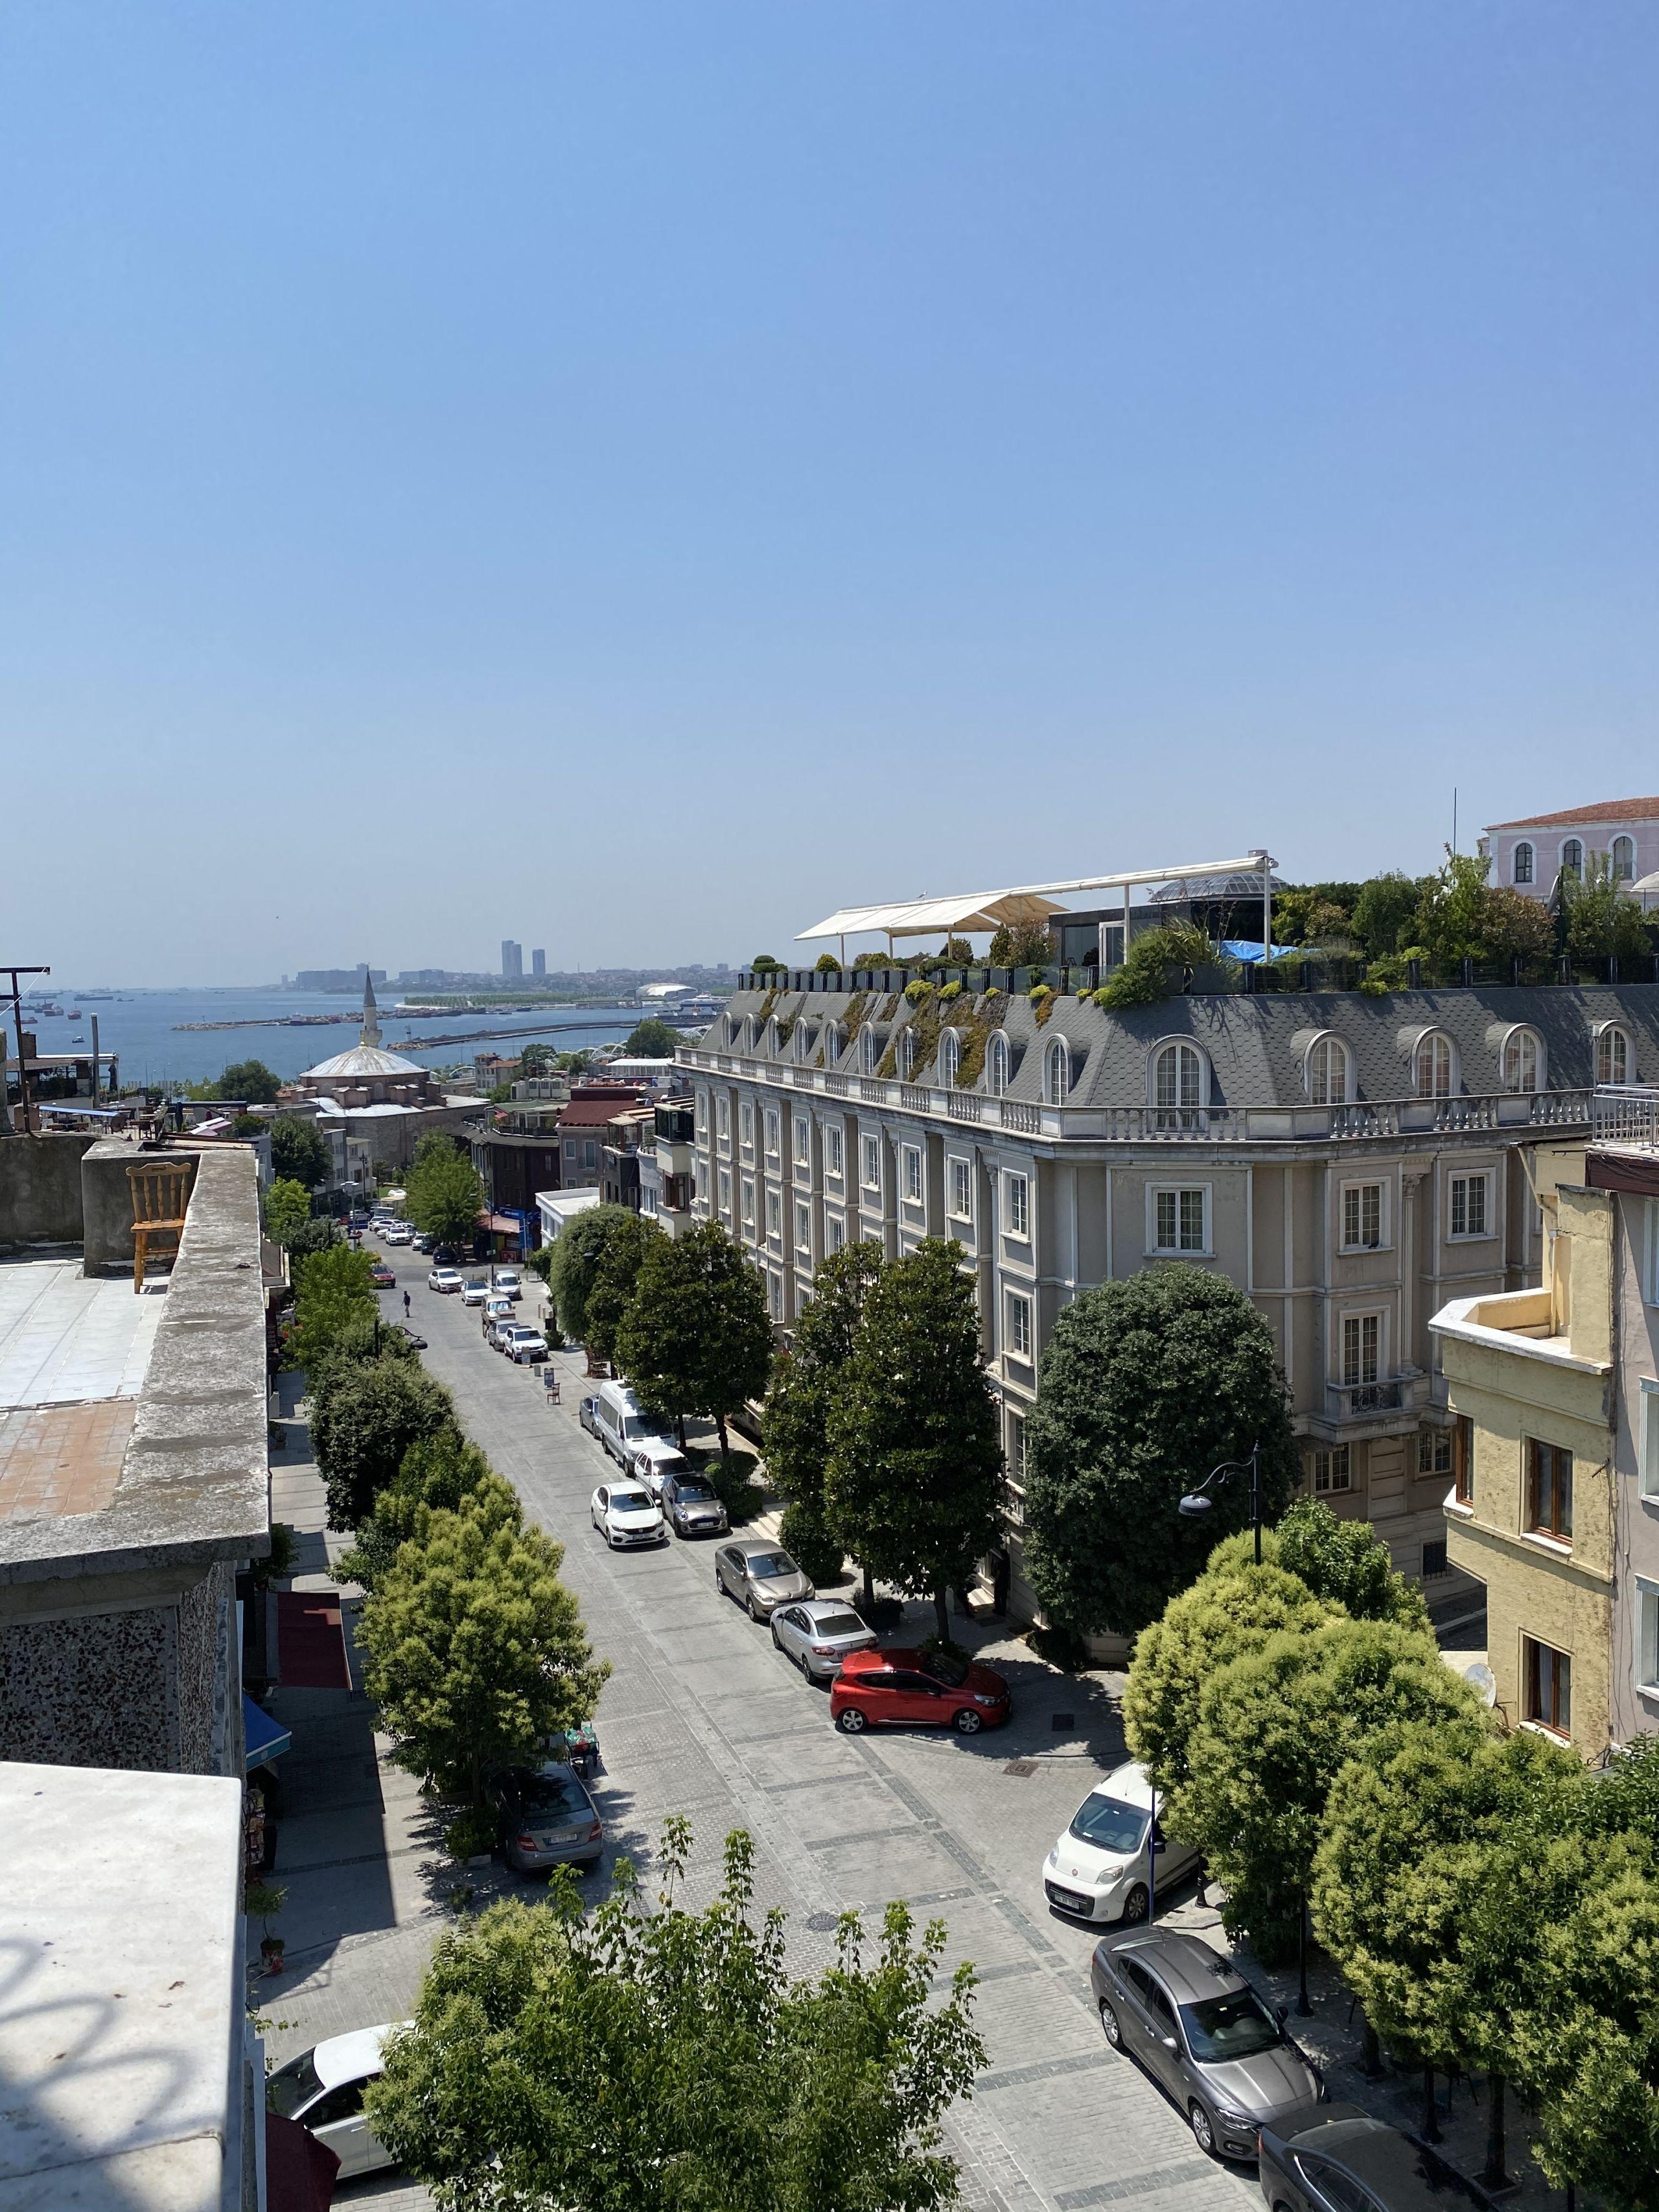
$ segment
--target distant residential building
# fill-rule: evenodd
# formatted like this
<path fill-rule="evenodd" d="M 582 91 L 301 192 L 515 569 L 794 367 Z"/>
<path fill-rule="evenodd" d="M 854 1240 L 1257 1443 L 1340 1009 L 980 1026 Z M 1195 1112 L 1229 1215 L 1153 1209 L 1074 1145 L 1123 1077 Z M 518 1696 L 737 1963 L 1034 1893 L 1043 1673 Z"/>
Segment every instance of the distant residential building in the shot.
<path fill-rule="evenodd" d="M 565 1189 L 597 1187 L 601 1183 L 605 1128 L 624 1108 L 645 1104 L 644 1093 L 634 1085 L 597 1083 L 579 1085 L 559 1117 L 558 1130 L 560 1153 L 558 1182 Z"/>
<path fill-rule="evenodd" d="M 546 955 L 544 948 L 533 948 L 532 953 L 532 976 L 538 980 L 544 980 L 546 975 Z"/>
<path fill-rule="evenodd" d="M 504 981 L 520 980 L 523 973 L 522 948 L 519 943 L 510 939 L 502 941 L 501 949 L 501 976 Z"/>
<path fill-rule="evenodd" d="M 541 1243 L 545 1245 L 553 1243 L 574 1219 L 600 1202 L 599 1190 L 592 1188 L 577 1191 L 545 1190 L 535 1194 L 539 1221 Z"/>
<path fill-rule="evenodd" d="M 1582 878 L 1591 855 L 1605 854 L 1614 878 L 1628 884 L 1659 871 L 1659 796 L 1617 800 L 1562 810 L 1486 827 L 1479 842 L 1480 852 L 1492 860 L 1492 881 L 1545 901 L 1553 897 L 1563 874 Z"/>
<path fill-rule="evenodd" d="M 362 988 L 366 979 L 377 985 L 385 985 L 386 979 L 386 970 L 370 968 L 365 962 L 349 969 L 325 969 L 299 971 L 293 979 L 295 990 L 323 993 L 356 993 Z"/>
<path fill-rule="evenodd" d="M 656 1170 L 655 1108 L 646 1105 L 629 1107 L 605 1124 L 601 1147 L 600 1188 L 605 1203 L 621 1204 L 654 1218 L 661 1185 Z"/>

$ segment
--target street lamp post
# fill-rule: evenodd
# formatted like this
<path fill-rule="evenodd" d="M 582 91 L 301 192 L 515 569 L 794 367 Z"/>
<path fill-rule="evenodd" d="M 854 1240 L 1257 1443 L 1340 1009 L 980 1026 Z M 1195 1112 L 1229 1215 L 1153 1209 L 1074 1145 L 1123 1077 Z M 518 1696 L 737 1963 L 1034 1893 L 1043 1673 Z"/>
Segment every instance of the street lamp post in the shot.
<path fill-rule="evenodd" d="M 1194 1491 L 1181 1496 L 1177 1510 L 1182 1516 L 1198 1520 L 1211 1511 L 1214 1502 L 1209 1492 L 1223 1486 L 1236 1474 L 1249 1474 L 1250 1487 L 1250 1512 L 1255 1540 L 1255 1564 L 1262 1564 L 1261 1534 L 1262 1531 L 1260 1466 L 1260 1444 L 1257 1441 L 1247 1459 L 1221 1463 L 1211 1472 Z"/>

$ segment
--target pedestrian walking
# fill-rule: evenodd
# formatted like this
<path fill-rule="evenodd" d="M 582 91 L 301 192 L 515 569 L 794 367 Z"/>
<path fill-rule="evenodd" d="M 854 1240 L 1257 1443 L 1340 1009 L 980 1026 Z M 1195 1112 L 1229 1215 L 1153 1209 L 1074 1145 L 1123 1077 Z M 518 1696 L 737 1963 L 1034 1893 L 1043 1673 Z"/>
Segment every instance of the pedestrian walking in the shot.
<path fill-rule="evenodd" d="M 410 1317 L 411 1307 L 410 1293 L 406 1289 L 403 1294 L 403 1301 L 406 1322 Z"/>

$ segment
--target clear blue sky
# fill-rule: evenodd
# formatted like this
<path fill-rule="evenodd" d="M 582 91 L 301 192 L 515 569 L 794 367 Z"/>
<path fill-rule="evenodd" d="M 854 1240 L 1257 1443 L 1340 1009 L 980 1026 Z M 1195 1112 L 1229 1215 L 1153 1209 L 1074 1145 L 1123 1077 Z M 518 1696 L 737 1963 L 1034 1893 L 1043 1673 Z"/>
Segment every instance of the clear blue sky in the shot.
<path fill-rule="evenodd" d="M 1460 785 L 1462 824 L 1658 787 L 1659 18 L 1650 0 L 783 0 L 573 6 L 562 0 L 283 0 L 282 6 L 13 0 L 0 27 L 0 902 L 6 951 L 87 981 L 242 981 L 331 961 L 493 966 L 506 933 L 564 963 L 748 957 L 839 904 L 1270 846 L 1294 878 L 1433 864 Z"/>

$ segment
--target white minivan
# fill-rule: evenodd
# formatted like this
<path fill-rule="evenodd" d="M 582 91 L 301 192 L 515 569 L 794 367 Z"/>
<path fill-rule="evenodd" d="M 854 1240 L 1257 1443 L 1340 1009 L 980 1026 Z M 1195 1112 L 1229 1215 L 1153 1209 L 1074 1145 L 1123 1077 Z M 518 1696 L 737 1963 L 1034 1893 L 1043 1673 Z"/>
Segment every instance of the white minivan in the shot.
<path fill-rule="evenodd" d="M 659 1492 L 661 1480 L 672 1468 L 668 1462 L 681 1463 L 677 1446 L 662 1434 L 659 1424 L 642 1413 L 635 1393 L 624 1383 L 611 1381 L 599 1385 L 594 1406 L 596 1431 L 607 1450 L 629 1472 L 649 1480 L 654 1493 Z"/>

